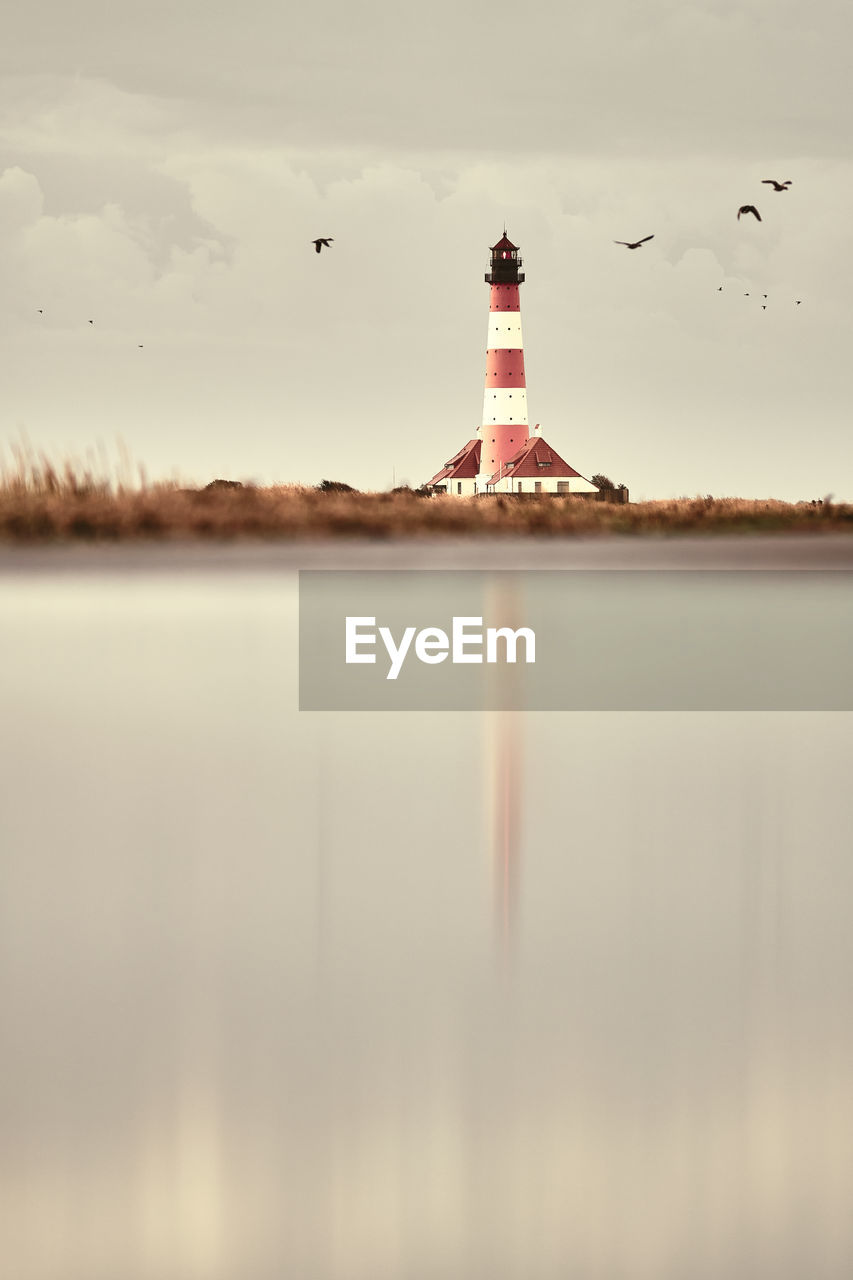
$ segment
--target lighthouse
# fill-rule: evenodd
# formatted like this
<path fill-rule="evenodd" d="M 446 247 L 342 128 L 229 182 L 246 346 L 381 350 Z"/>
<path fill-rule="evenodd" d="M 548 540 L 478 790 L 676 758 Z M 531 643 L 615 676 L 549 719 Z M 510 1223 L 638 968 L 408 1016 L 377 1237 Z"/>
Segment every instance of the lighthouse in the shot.
<path fill-rule="evenodd" d="M 596 493 L 598 488 L 572 468 L 542 439 L 537 426 L 532 437 L 529 432 L 527 398 L 519 293 L 520 285 L 525 281 L 519 249 L 507 236 L 506 227 L 500 240 L 490 248 L 490 268 L 484 279 L 491 286 L 482 421 L 474 437 L 427 483 L 435 491 L 463 496 L 481 493 Z"/>
<path fill-rule="evenodd" d="M 484 490 L 494 474 L 501 475 L 510 459 L 528 440 L 527 400 L 519 293 L 520 286 L 524 281 L 518 247 L 509 240 L 504 229 L 503 237 L 491 248 L 490 270 L 483 277 L 490 286 L 488 341 L 482 424 L 478 433 L 481 442 L 480 465 L 477 481 L 479 490 Z"/>

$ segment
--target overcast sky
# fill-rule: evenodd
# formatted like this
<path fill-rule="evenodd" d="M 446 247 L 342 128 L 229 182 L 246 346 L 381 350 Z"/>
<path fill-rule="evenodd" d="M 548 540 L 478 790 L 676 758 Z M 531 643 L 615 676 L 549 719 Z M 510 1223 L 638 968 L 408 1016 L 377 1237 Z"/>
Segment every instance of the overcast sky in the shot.
<path fill-rule="evenodd" d="M 488 247 L 506 230 L 521 248 L 527 279 L 521 293 L 530 422 L 582 474 L 604 471 L 638 498 L 694 494 L 853 499 L 850 224 L 853 211 L 853 100 L 848 83 L 853 11 L 836 0 L 602 0 L 596 5 L 329 3 L 319 8 L 258 2 L 38 0 L 5 13 L 0 70 L 0 437 L 6 461 L 21 434 L 56 458 L 116 455 L 119 439 L 151 475 L 204 483 L 215 476 L 315 483 L 325 476 L 371 489 L 425 481 L 473 435 L 481 419 L 488 303 Z M 756 204 L 763 221 L 735 216 L 741 204 Z M 634 253 L 612 243 L 655 236 Z M 761 182 L 771 177 L 793 182 L 782 195 Z M 334 236 L 331 250 L 314 254 L 315 236 Z"/>

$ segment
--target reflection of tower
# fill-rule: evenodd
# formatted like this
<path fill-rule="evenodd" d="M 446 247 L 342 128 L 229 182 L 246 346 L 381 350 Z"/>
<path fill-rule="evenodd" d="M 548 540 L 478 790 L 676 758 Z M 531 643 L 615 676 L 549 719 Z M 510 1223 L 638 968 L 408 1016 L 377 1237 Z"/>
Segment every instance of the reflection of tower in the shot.
<path fill-rule="evenodd" d="M 491 249 L 490 271 L 485 274 L 485 281 L 490 284 L 490 307 L 482 426 L 478 431 L 481 447 L 478 487 L 483 490 L 495 473 L 502 474 L 508 461 L 528 440 L 527 400 L 519 296 L 519 287 L 525 280 L 518 249 L 508 238 L 505 229 L 503 236 Z"/>
<path fill-rule="evenodd" d="M 521 754 L 517 734 L 516 713 L 502 711 L 496 713 L 493 721 L 491 794 L 492 814 L 492 852 L 497 929 L 502 951 L 507 953 L 513 934 L 517 901 L 519 864 L 520 786 Z"/>
<path fill-rule="evenodd" d="M 514 933 L 519 884 L 523 753 L 521 742 L 519 709 L 523 705 L 521 667 L 508 665 L 497 670 L 494 677 L 498 682 L 494 689 L 501 709 L 490 714 L 487 720 L 488 745 L 486 791 L 487 829 L 490 833 L 490 856 L 492 868 L 497 935 L 502 956 L 507 958 Z M 498 627 L 517 629 L 521 612 L 517 574 L 490 574 L 483 609 Z"/>

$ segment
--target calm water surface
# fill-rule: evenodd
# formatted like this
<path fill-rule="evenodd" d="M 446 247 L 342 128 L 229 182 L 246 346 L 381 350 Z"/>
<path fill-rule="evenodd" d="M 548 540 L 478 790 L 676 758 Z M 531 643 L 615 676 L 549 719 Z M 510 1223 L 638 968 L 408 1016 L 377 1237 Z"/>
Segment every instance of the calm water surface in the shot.
<path fill-rule="evenodd" d="M 300 714 L 296 709 L 296 564 L 465 564 L 449 549 L 6 552 L 0 560 L 0 1233 L 4 1273 L 18 1280 L 216 1280 L 440 1278 L 846 1280 L 853 1267 L 853 1002 L 851 716 L 836 714 Z M 642 553 L 687 564 L 691 556 L 850 565 L 847 544 L 788 541 L 784 551 L 751 544 L 663 544 Z M 640 554 L 613 543 L 542 550 L 551 567 L 612 563 Z M 530 565 L 530 545 L 472 554 L 469 564 Z"/>

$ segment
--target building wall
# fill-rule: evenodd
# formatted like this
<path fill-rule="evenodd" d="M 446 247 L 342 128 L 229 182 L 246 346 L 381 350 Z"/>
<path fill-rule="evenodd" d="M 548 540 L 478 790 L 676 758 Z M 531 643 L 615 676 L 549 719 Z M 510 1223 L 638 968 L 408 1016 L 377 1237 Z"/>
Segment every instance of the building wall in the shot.
<path fill-rule="evenodd" d="M 489 491 L 497 493 L 520 493 L 532 494 L 538 492 L 551 494 L 562 493 L 583 493 L 594 494 L 598 492 L 596 487 L 581 477 L 560 478 L 544 475 L 540 477 L 523 477 L 514 480 L 510 477 L 504 477 Z M 541 486 L 538 490 L 537 483 Z"/>
<path fill-rule="evenodd" d="M 435 493 L 444 493 L 454 496 L 472 496 L 478 492 L 482 492 L 484 487 L 478 485 L 474 479 L 452 479 L 443 482 L 435 488 Z"/>

